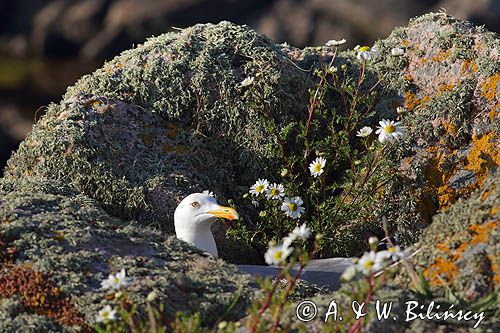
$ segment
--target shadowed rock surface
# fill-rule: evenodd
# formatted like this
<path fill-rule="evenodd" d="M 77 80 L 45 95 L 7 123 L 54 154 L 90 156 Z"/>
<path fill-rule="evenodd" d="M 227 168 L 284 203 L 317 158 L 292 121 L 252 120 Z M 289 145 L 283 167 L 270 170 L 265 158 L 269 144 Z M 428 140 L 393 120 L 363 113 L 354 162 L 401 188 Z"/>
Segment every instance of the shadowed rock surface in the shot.
<path fill-rule="evenodd" d="M 306 117 L 307 89 L 313 85 L 313 70 L 333 56 L 333 50 L 327 47 L 298 49 L 284 45 L 278 46 L 246 27 L 225 22 L 201 25 L 149 39 L 146 43 L 123 53 L 69 89 L 60 104 L 52 104 L 9 162 L 0 186 L 0 259 L 2 263 L 0 296 L 4 299 L 0 312 L 4 330 L 19 329 L 28 322 L 41 329 L 80 326 L 91 323 L 105 296 L 98 283 L 108 274 L 125 268 L 133 279 L 130 296 L 141 302 L 151 289 L 157 289 L 170 317 L 175 310 L 200 310 L 206 326 L 212 324 L 241 290 L 233 317 L 241 317 L 255 289 L 250 278 L 228 264 L 203 257 L 198 251 L 171 237 L 173 208 L 184 195 L 209 188 L 227 199 L 241 195 L 256 178 L 277 174 L 279 162 L 276 140 L 262 124 L 271 116 L 278 126 Z M 410 134 L 388 150 L 386 158 L 399 165 L 397 179 L 384 187 L 384 205 L 362 207 L 375 215 L 372 222 L 349 221 L 339 230 L 330 247 L 353 254 L 361 249 L 369 232 L 381 232 L 381 218 L 387 217 L 398 241 L 410 243 L 421 238 L 421 265 L 431 282 L 444 280 L 466 298 L 475 301 L 498 289 L 498 195 L 493 188 L 499 178 L 493 171 L 499 164 L 499 39 L 495 34 L 440 13 L 416 18 L 406 27 L 396 29 L 389 37 L 377 43 L 380 53 L 368 64 L 366 89 L 379 80 L 376 115 L 365 122 L 373 127 L 380 119 L 397 117 L 396 106 L 405 106 L 408 112 L 400 118 Z M 221 256 L 234 262 L 263 260 L 255 248 L 223 241 L 224 228 L 220 228 L 218 238 Z M 256 86 L 262 91 L 269 113 L 262 113 L 261 102 L 247 97 L 240 83 L 247 76 L 256 76 Z M 349 75 L 356 78 L 359 68 L 352 50 L 341 54 L 334 65 L 347 64 Z M 392 47 L 403 47 L 406 53 L 400 57 L 390 56 Z M 415 296 L 408 291 L 395 290 L 398 299 Z M 449 263 L 443 272 L 440 262 L 450 259 L 468 263 Z M 39 273 L 47 284 L 30 284 Z M 45 303 L 38 300 L 41 291 L 50 293 Z M 50 309 L 49 316 L 34 315 L 41 309 Z M 450 265 L 455 265 L 456 274 L 448 277 Z M 433 283 L 439 295 L 445 286 Z M 435 243 L 442 238 L 444 243 L 436 250 Z M 455 252 L 467 243 L 467 251 Z M 335 105 L 339 101 L 327 100 L 327 105 Z M 467 261 L 473 254 L 478 261 Z"/>

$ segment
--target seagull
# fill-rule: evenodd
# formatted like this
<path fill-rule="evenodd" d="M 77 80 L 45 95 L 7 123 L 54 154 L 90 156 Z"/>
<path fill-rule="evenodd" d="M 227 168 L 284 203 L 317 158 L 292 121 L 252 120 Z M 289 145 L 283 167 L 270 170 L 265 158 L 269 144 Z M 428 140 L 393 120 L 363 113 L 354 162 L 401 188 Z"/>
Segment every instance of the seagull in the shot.
<path fill-rule="evenodd" d="M 209 254 L 214 258 L 218 258 L 217 246 L 210 227 L 217 218 L 223 218 L 231 220 L 239 219 L 239 215 L 233 208 L 220 206 L 210 192 L 204 193 L 193 193 L 184 198 L 177 207 L 174 213 L 174 220 L 175 230 L 177 238 L 191 244 Z M 320 286 L 326 285 L 334 290 L 339 288 L 340 284 L 340 275 L 353 261 L 349 258 L 330 258 L 324 259 L 311 260 L 302 272 L 301 279 Z M 247 265 L 237 265 L 241 271 L 254 276 L 268 277 L 275 278 L 281 268 L 277 266 Z M 295 267 L 292 272 L 295 276 L 299 267 Z"/>
<path fill-rule="evenodd" d="M 215 199 L 208 191 L 204 193 L 193 193 L 184 198 L 177 207 L 174 213 L 174 220 L 175 230 L 177 238 L 189 243 L 202 250 L 208 253 L 215 258 L 218 258 L 217 246 L 210 227 L 217 218 L 222 218 L 230 220 L 237 220 L 239 216 L 235 209 L 228 207 L 220 206 Z"/>

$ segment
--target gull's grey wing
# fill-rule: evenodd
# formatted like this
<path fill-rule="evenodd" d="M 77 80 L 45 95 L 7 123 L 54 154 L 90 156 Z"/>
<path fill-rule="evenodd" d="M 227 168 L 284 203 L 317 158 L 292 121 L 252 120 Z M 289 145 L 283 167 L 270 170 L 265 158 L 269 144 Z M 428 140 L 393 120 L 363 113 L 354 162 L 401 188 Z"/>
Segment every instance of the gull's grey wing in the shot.
<path fill-rule="evenodd" d="M 349 265 L 351 265 L 351 258 L 329 258 L 325 259 L 311 260 L 310 262 L 303 271 L 301 277 L 304 280 L 317 285 L 322 286 L 326 285 L 332 289 L 338 289 L 340 286 L 340 276 Z M 244 272 L 253 275 L 264 277 L 275 277 L 278 273 L 280 269 L 274 266 L 244 265 L 238 265 L 239 269 Z M 297 274 L 297 268 L 296 268 L 292 270 L 292 274 Z"/>

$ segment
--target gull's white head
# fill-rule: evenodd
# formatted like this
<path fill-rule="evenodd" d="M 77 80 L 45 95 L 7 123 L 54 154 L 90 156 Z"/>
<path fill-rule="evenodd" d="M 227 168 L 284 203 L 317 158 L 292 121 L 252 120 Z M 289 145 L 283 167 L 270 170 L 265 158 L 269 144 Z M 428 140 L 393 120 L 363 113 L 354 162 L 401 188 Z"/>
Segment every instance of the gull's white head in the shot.
<path fill-rule="evenodd" d="M 210 253 L 214 258 L 218 258 L 217 246 L 211 231 L 211 224 L 218 218 L 223 218 L 231 220 L 238 219 L 238 213 L 232 208 L 218 205 L 215 198 L 205 193 L 193 193 L 183 199 L 177 207 L 174 214 L 174 221 L 176 234 L 177 238 L 185 241 L 206 252 Z"/>

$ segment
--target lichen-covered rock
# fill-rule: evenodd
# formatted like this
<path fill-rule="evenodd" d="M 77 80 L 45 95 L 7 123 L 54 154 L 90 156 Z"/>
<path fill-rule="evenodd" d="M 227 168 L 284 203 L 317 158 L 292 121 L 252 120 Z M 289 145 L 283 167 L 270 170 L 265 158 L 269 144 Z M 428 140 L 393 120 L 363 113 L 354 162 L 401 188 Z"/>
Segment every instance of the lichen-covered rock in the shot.
<path fill-rule="evenodd" d="M 115 301 L 106 296 L 110 292 L 101 288 L 101 282 L 111 273 L 124 269 L 133 281 L 128 289 L 131 299 L 138 303 L 143 302 L 148 293 L 155 290 L 159 301 L 165 305 L 165 316 L 172 319 L 176 311 L 199 311 L 206 324 L 213 323 L 239 295 L 236 306 L 229 316 L 240 317 L 244 312 L 255 286 L 250 277 L 237 271 L 236 267 L 201 255 L 200 251 L 177 239 L 136 223 L 112 217 L 100 208 L 96 201 L 72 190 L 62 184 L 32 179 L 15 184 L 16 190 L 4 181 L 0 197 L 0 295 L 2 299 L 0 331 L 24 331 L 24 326 L 31 323 L 39 330 L 53 329 L 57 331 L 61 326 L 85 328 L 89 324 L 94 322 L 97 311 L 105 305 Z M 42 319 L 34 313 L 47 315 Z"/>
<path fill-rule="evenodd" d="M 399 164 L 397 180 L 387 188 L 387 199 L 381 215 L 387 216 L 399 236 L 403 239 L 416 241 L 418 234 L 417 229 L 427 226 L 437 211 L 446 209 L 460 198 L 468 198 L 473 191 L 481 187 L 491 170 L 500 165 L 500 87 L 498 83 L 500 76 L 500 40 L 496 34 L 441 13 L 434 13 L 413 19 L 407 27 L 398 28 L 387 38 L 377 43 L 381 54 L 373 65 L 387 88 L 391 87 L 397 93 L 389 104 L 406 107 L 407 112 L 400 117 L 409 134 L 404 141 L 387 154 Z M 391 55 L 392 48 L 401 48 L 405 51 L 402 56 Z"/>
<path fill-rule="evenodd" d="M 460 200 L 445 211 L 435 216 L 432 223 L 423 233 L 418 246 L 420 250 L 415 259 L 416 266 L 422 269 L 431 286 L 436 288 L 441 287 L 452 289 L 454 294 L 461 299 L 474 303 L 492 292 L 500 292 L 500 197 L 498 185 L 500 184 L 500 171 L 496 171 L 486 179 L 481 189 L 477 191 L 467 200 Z"/>
<path fill-rule="evenodd" d="M 268 134 L 259 105 L 251 98 L 244 98 L 245 88 L 239 85 L 245 77 L 266 73 L 255 81 L 272 115 L 280 124 L 303 115 L 307 93 L 307 74 L 297 67 L 267 39 L 248 28 L 224 22 L 217 25 L 198 25 L 179 32 L 162 35 L 120 55 L 92 74 L 85 76 L 67 92 L 60 104 L 52 104 L 10 161 L 5 171 L 5 178 L 14 180 L 26 177 L 41 177 L 70 183 L 79 191 L 99 201 L 108 212 L 123 218 L 135 218 L 143 225 L 156 225 L 171 233 L 173 229 L 172 216 L 176 205 L 182 196 L 209 188 L 217 194 L 227 197 L 241 195 L 241 184 L 246 186 L 277 164 L 276 138 Z"/>

